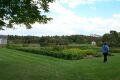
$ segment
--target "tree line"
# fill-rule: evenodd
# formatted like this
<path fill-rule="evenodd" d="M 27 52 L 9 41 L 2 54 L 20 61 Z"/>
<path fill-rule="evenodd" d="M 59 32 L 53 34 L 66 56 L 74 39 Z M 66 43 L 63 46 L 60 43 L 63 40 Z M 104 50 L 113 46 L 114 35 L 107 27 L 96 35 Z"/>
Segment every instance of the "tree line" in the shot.
<path fill-rule="evenodd" d="M 102 42 L 106 42 L 111 46 L 120 47 L 120 32 L 119 32 L 112 30 L 111 29 L 110 33 L 107 33 L 102 36 Z"/>
<path fill-rule="evenodd" d="M 44 36 L 40 37 L 34 36 L 22 36 L 12 35 L 8 35 L 8 43 L 11 44 L 40 44 L 40 46 L 47 46 L 62 45 L 66 45 L 74 43 L 75 44 L 90 44 L 92 40 L 93 41 L 99 42 L 101 39 L 101 37 L 90 36 L 82 35 L 77 35 L 63 36 L 56 36 L 58 35 L 54 36 Z"/>
<path fill-rule="evenodd" d="M 40 46 L 52 46 L 59 45 L 63 45 L 74 44 L 72 43 L 77 44 L 91 44 L 92 41 L 95 41 L 98 46 L 100 46 L 104 43 L 102 42 L 106 42 L 110 45 L 108 46 L 112 46 L 119 47 L 120 45 L 120 32 L 112 31 L 109 32 L 111 33 L 106 33 L 102 36 L 98 36 L 90 35 L 92 36 L 81 35 L 77 35 L 63 36 L 65 35 L 61 36 L 56 36 L 58 35 L 54 36 L 40 36 L 42 37 L 34 36 L 22 36 L 12 35 L 8 35 L 8 43 L 11 44 L 40 44 Z"/>

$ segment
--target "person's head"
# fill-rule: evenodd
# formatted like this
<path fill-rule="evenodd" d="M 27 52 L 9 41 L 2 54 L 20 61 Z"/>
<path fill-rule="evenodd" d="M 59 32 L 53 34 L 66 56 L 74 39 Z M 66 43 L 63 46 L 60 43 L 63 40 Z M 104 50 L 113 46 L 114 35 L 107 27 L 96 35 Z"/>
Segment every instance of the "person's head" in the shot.
<path fill-rule="evenodd" d="M 104 41 L 103 45 L 107 45 L 106 41 L 105 43 Z"/>

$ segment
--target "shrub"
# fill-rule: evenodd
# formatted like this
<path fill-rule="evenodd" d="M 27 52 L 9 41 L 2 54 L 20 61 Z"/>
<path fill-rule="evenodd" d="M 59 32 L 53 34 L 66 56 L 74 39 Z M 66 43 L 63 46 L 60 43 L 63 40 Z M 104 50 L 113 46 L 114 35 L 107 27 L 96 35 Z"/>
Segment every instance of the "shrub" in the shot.
<path fill-rule="evenodd" d="M 72 49 L 67 49 L 63 50 L 63 53 L 75 55 L 79 55 L 83 56 L 90 55 L 95 55 L 97 52 L 93 50 L 90 49 L 86 50 L 82 50 L 78 48 L 70 48 Z"/>
<path fill-rule="evenodd" d="M 53 49 L 51 50 L 56 51 L 60 51 L 65 49 L 67 47 L 63 45 L 57 45 L 51 48 Z"/>
<path fill-rule="evenodd" d="M 110 52 L 113 53 L 120 53 L 120 49 L 118 48 L 110 48 Z"/>
<path fill-rule="evenodd" d="M 78 48 L 63 48 L 59 50 L 55 50 L 57 49 L 53 50 L 52 48 L 44 48 L 46 47 L 38 48 L 24 48 L 26 47 L 17 48 L 13 47 L 15 48 L 11 48 L 14 49 L 27 52 L 32 52 L 30 53 L 45 55 L 54 57 L 59 58 L 65 59 L 68 60 L 74 60 L 81 59 L 88 55 L 96 56 L 97 54 L 97 52 L 93 50 L 90 49 L 86 50 L 82 50 Z"/>

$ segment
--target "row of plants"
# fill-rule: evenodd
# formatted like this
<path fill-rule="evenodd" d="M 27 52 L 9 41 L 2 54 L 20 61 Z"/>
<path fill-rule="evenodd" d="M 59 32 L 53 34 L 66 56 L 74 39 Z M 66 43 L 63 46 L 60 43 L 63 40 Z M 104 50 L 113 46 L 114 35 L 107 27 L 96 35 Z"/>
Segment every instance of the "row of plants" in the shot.
<path fill-rule="evenodd" d="M 14 49 L 22 51 L 29 52 L 36 54 L 45 55 L 54 57 L 59 58 L 65 59 L 68 60 L 76 60 L 84 58 L 89 55 L 93 56 L 94 57 L 98 57 L 102 55 L 100 54 L 94 50 L 90 49 L 86 50 L 82 50 L 78 48 L 62 48 L 64 47 L 60 48 L 60 47 L 46 48 L 42 47 L 44 48 L 30 48 L 20 47 L 22 48 L 18 47 L 20 48 L 16 47 L 17 48 L 13 47 L 11 48 Z"/>
<path fill-rule="evenodd" d="M 110 49 L 110 53 L 120 53 L 120 48 L 118 48 L 114 47 L 116 48 L 112 47 Z"/>
<path fill-rule="evenodd" d="M 90 49 L 94 50 L 98 52 L 102 52 L 102 47 L 94 46 L 70 46 L 67 48 L 78 48 L 82 50 L 86 50 Z M 113 53 L 120 53 L 120 48 L 116 47 L 110 47 L 110 51 L 108 52 Z"/>

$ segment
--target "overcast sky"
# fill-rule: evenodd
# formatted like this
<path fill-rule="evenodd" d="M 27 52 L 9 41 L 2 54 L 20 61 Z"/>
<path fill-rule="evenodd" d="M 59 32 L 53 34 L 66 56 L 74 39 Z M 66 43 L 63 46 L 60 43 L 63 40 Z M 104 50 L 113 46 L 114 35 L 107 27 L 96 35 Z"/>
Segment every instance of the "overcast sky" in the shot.
<path fill-rule="evenodd" d="M 120 0 L 57 0 L 56 2 L 52 3 L 50 3 L 50 11 L 48 14 L 48 16 L 52 17 L 54 19 L 47 24 L 39 24 L 37 23 L 33 24 L 32 29 L 27 29 L 23 27 L 17 27 L 14 29 L 7 29 L 3 31 L 0 31 L 0 34 L 7 35 L 26 35 L 41 36 L 52 35 L 50 36 L 57 35 L 73 35 L 78 34 L 89 35 L 93 34 L 104 35 L 102 34 L 107 33 L 111 30 L 115 30 L 119 32 L 120 32 Z"/>

